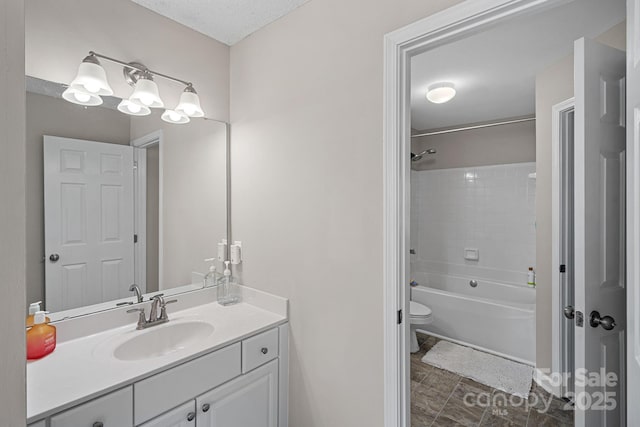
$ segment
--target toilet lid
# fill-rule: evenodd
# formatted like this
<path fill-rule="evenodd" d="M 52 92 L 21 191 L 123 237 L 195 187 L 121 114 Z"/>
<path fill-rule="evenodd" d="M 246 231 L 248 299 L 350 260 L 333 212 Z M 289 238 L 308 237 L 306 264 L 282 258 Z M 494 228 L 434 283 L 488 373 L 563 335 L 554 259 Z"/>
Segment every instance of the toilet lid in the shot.
<path fill-rule="evenodd" d="M 410 301 L 410 316 L 415 317 L 426 317 L 431 316 L 432 312 L 432 310 L 428 307 L 422 304 L 412 301 Z"/>

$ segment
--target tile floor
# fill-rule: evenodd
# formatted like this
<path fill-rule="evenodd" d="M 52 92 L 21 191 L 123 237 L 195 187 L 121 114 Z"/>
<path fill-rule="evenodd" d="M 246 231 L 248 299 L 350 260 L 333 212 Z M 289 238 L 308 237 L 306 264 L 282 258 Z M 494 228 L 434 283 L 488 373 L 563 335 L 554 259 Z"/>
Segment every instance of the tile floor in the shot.
<path fill-rule="evenodd" d="M 418 339 L 421 346 L 419 352 L 411 355 L 411 427 L 465 426 L 536 427 L 573 426 L 573 412 L 563 400 L 553 397 L 534 383 L 529 399 L 525 400 L 452 373 L 421 362 L 421 358 L 440 339 L 419 333 Z"/>

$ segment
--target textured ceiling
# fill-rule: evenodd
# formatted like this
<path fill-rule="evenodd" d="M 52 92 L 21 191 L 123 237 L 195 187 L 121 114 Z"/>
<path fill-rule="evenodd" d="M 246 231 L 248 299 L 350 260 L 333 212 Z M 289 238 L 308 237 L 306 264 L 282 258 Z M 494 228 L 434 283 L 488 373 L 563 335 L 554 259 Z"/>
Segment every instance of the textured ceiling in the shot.
<path fill-rule="evenodd" d="M 309 0 L 159 0 L 131 0 L 136 3 L 228 45 L 232 45 L 256 31 L 292 11 Z"/>
<path fill-rule="evenodd" d="M 469 37 L 439 47 L 412 58 L 411 83 L 412 128 L 419 130 L 434 129 L 533 114 L 535 105 L 535 76 L 542 70 L 572 53 L 574 40 L 583 37 L 594 38 L 625 19 L 625 0 L 581 0 L 537 14 L 521 16 Z M 450 81 L 456 83 L 457 95 L 453 100 L 445 104 L 435 104 L 428 102 L 425 96 L 428 86 L 438 81 Z"/>

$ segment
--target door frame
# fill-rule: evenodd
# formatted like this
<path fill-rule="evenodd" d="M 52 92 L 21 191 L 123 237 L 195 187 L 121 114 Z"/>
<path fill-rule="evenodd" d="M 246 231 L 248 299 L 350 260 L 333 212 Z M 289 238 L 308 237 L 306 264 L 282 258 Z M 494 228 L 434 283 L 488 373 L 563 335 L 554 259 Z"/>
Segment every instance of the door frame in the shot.
<path fill-rule="evenodd" d="M 158 130 L 131 141 L 130 145 L 134 148 L 134 159 L 136 167 L 134 175 L 134 213 L 135 217 L 134 224 L 134 231 L 138 237 L 134 252 L 135 279 L 142 292 L 146 293 L 146 217 L 146 178 L 147 166 L 145 149 L 158 144 L 159 148 L 158 207 L 159 205 L 158 220 L 158 274 L 159 290 L 162 290 L 163 276 L 163 214 L 163 130 Z M 145 215 L 140 214 L 145 211 Z"/>
<path fill-rule="evenodd" d="M 479 32 L 488 27 L 518 15 L 556 6 L 568 2 L 567 0 L 468 0 L 387 34 L 384 37 L 383 132 L 383 287 L 384 379 L 384 427 L 408 426 L 410 418 L 409 344 L 408 309 L 409 293 L 407 287 L 409 277 L 410 187 L 410 59 L 414 56 L 453 40 Z"/>
<path fill-rule="evenodd" d="M 552 269 L 552 364 L 551 369 L 553 374 L 560 374 L 566 371 L 563 360 L 563 348 L 569 345 L 562 331 L 564 296 L 561 284 L 562 276 L 560 269 L 562 255 L 561 248 L 563 236 L 561 230 L 564 217 L 561 200 L 562 196 L 562 185 L 561 178 L 563 174 L 562 162 L 563 156 L 563 150 L 566 138 L 565 120 L 568 113 L 574 111 L 576 100 L 572 97 L 552 107 L 552 206 L 551 210 L 552 222 Z M 552 381 L 549 386 L 555 396 L 564 396 L 568 390 L 568 385 L 563 382 Z"/>

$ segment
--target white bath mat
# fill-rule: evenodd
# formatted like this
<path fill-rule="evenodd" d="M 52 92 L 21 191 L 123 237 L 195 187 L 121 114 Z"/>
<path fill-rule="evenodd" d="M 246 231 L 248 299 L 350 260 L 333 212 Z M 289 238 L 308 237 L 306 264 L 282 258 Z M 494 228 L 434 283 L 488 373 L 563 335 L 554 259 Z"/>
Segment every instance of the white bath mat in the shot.
<path fill-rule="evenodd" d="M 450 371 L 502 391 L 524 398 L 528 398 L 532 383 L 533 375 L 533 367 L 512 361 L 467 347 L 442 340 L 436 343 L 426 354 L 422 359 L 422 362 Z"/>

